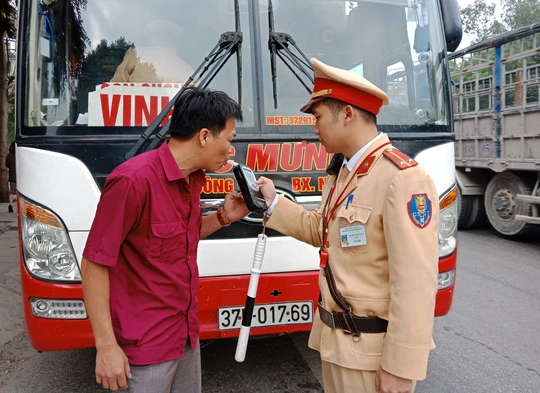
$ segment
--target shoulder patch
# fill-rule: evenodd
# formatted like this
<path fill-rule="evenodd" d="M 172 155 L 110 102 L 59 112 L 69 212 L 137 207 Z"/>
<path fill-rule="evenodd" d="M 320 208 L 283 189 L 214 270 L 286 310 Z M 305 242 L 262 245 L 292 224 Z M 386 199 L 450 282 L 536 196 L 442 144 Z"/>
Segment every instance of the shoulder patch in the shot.
<path fill-rule="evenodd" d="M 383 151 L 383 155 L 389 159 L 399 168 L 403 170 L 409 168 L 419 165 L 416 161 L 400 151 L 394 147 L 390 147 Z"/>
<path fill-rule="evenodd" d="M 432 203 L 426 194 L 413 194 L 410 200 L 407 205 L 408 214 L 411 220 L 417 227 L 422 228 L 426 227 L 429 223 L 431 219 L 432 215 Z"/>

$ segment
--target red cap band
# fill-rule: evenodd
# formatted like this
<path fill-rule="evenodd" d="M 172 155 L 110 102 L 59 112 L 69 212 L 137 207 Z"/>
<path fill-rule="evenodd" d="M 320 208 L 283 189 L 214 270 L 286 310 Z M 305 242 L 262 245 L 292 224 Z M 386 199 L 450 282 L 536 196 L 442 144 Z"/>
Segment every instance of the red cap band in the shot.
<path fill-rule="evenodd" d="M 354 87 L 340 83 L 336 81 L 323 78 L 315 78 L 313 93 L 312 98 L 333 98 L 355 106 L 376 115 L 378 114 L 383 103 L 382 99 L 364 91 Z M 326 89 L 327 94 L 316 94 L 319 92 L 325 91 Z"/>

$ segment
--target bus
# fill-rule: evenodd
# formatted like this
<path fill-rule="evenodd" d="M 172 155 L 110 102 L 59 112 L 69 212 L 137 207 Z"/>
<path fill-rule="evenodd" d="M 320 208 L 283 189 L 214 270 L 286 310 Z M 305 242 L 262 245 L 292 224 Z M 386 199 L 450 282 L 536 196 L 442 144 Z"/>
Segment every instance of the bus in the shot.
<path fill-rule="evenodd" d="M 225 91 L 242 105 L 245 120 L 238 124 L 232 159 L 273 180 L 280 193 L 311 210 L 318 205 L 330 157 L 313 133 L 314 119 L 298 110 L 309 99 L 313 78 L 308 59 L 313 56 L 328 64 L 357 72 L 387 92 L 392 100 L 378 115 L 378 126 L 401 150 L 429 169 L 440 195 L 439 284 L 435 315 L 445 315 L 450 310 L 455 282 L 457 246 L 457 217 L 452 113 L 447 51 L 455 50 L 461 39 L 459 8 L 455 0 L 373 0 L 353 1 L 331 0 L 157 0 L 151 3 L 138 0 L 30 0 L 20 3 L 17 82 L 17 124 L 16 128 L 21 280 L 26 327 L 32 346 L 41 351 L 91 347 L 95 343 L 85 308 L 81 284 L 80 261 L 105 180 L 112 170 L 126 159 L 158 146 L 167 136 L 172 103 L 183 87 L 194 85 Z M 262 216 L 252 213 L 244 219 L 218 231 L 198 244 L 200 339 L 204 340 L 238 336 L 256 239 L 262 228 Z M 269 235 L 250 334 L 265 335 L 309 330 L 317 307 L 319 262 L 317 249 L 267 229 Z M 235 185 L 230 165 L 215 173 L 208 173 L 201 197 L 203 215 L 217 208 Z"/>

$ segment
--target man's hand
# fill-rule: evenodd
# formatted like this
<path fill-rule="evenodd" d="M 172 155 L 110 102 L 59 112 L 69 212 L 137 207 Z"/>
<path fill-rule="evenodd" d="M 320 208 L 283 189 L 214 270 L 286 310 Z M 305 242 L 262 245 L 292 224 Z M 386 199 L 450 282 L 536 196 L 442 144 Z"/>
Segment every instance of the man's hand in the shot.
<path fill-rule="evenodd" d="M 107 347 L 98 348 L 96 358 L 96 379 L 97 383 L 102 385 L 106 389 L 110 389 L 113 391 L 122 390 L 126 390 L 128 386 L 127 380 L 132 378 L 129 364 L 127 356 L 117 344 L 106 346 Z"/>
<path fill-rule="evenodd" d="M 396 376 L 387 372 L 380 367 L 379 368 L 376 373 L 375 386 L 376 391 L 382 393 L 411 393 L 413 388 L 413 381 Z"/>
<path fill-rule="evenodd" d="M 249 209 L 247 208 L 244 200 L 241 194 L 235 191 L 233 191 L 226 195 L 225 198 L 223 208 L 224 218 L 232 222 L 238 221 L 243 218 L 250 213 Z"/>
<path fill-rule="evenodd" d="M 257 184 L 260 188 L 261 193 L 262 193 L 264 198 L 268 208 L 270 206 L 274 200 L 277 194 L 273 183 L 272 180 L 269 179 L 263 176 L 262 176 L 257 179 Z"/>

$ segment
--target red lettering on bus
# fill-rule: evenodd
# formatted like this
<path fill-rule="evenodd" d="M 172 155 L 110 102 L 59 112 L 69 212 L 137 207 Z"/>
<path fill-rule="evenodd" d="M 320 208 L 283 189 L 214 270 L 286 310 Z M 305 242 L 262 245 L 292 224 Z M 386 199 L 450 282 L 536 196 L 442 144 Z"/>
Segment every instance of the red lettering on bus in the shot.
<path fill-rule="evenodd" d="M 213 192 L 216 193 L 224 193 L 225 188 L 224 187 L 224 179 L 216 179 L 212 182 L 214 182 L 214 188 Z"/>
<path fill-rule="evenodd" d="M 203 193 L 207 194 L 211 194 L 212 192 L 212 180 L 210 176 L 205 176 L 205 180 L 206 180 L 205 184 L 202 190 Z"/>
<path fill-rule="evenodd" d="M 291 180 L 291 187 L 293 192 L 300 192 L 302 184 L 301 183 L 301 179 L 299 178 L 293 177 Z"/>
<path fill-rule="evenodd" d="M 146 98 L 145 96 L 137 95 L 135 98 L 135 117 L 134 126 L 143 126 L 143 113 L 147 124 L 149 124 L 157 117 L 158 113 L 157 96 L 149 96 L 150 102 L 149 108 L 147 105 Z"/>
<path fill-rule="evenodd" d="M 311 177 L 293 177 L 291 180 L 292 190 L 296 192 L 311 192 L 315 191 L 315 187 L 311 186 L 310 181 L 311 183 Z"/>
<path fill-rule="evenodd" d="M 106 94 L 100 94 L 101 105 L 104 124 L 104 126 L 115 126 L 118 114 L 120 103 L 121 95 L 116 94 L 112 96 L 112 102 L 109 108 L 109 96 Z"/>
<path fill-rule="evenodd" d="M 289 171 L 295 171 L 299 170 L 302 164 L 303 154 L 306 142 L 304 141 L 300 143 L 283 143 L 281 147 L 280 162 L 280 166 L 282 170 Z"/>
<path fill-rule="evenodd" d="M 318 191 L 322 191 L 323 188 L 327 180 L 327 179 L 326 175 L 325 177 L 318 177 Z"/>
<path fill-rule="evenodd" d="M 230 178 L 224 179 L 225 181 L 225 193 L 227 193 L 227 194 L 233 191 L 234 189 L 234 180 Z"/>
<path fill-rule="evenodd" d="M 129 95 L 123 95 L 123 126 L 127 127 L 132 125 L 131 124 L 131 116 L 132 112 L 131 107 L 132 107 L 131 102 L 132 104 L 131 96 Z"/>
<path fill-rule="evenodd" d="M 160 111 L 161 111 L 166 107 L 170 100 L 171 99 L 167 96 L 161 96 L 161 106 Z M 161 124 L 161 126 L 165 126 L 165 125 L 172 115 L 173 109 L 172 107 L 171 110 L 168 112 L 163 121 Z"/>
<path fill-rule="evenodd" d="M 276 143 L 277 144 L 254 144 L 248 145 L 247 155 L 246 160 L 246 165 L 253 169 L 255 171 L 277 171 L 277 167 L 279 156 L 280 145 Z"/>
<path fill-rule="evenodd" d="M 231 178 L 212 179 L 210 176 L 205 176 L 206 182 L 202 190 L 203 194 L 227 194 L 234 190 L 234 180 Z"/>

